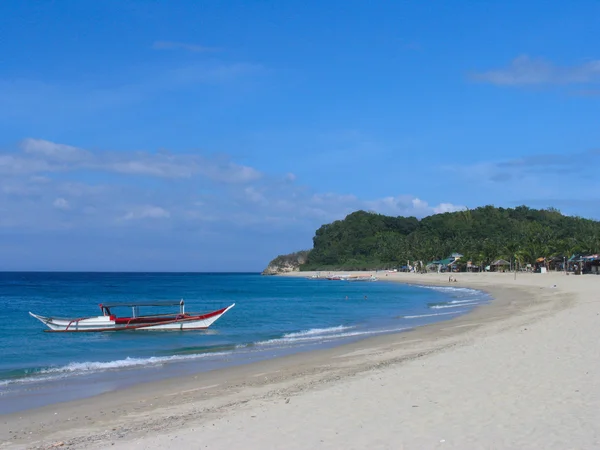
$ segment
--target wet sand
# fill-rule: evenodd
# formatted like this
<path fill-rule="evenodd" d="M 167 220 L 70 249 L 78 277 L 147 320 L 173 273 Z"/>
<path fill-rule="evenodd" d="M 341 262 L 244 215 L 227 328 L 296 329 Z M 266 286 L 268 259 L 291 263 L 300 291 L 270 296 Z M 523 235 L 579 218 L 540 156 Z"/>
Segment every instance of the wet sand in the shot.
<path fill-rule="evenodd" d="M 473 448 L 596 448 L 600 447 L 600 360 L 600 277 L 554 274 L 502 274 L 457 274 L 458 283 L 448 284 L 448 275 L 377 274 L 382 280 L 474 288 L 487 291 L 496 299 L 464 316 L 401 333 L 374 337 L 335 348 L 302 353 L 241 366 L 145 384 L 89 398 L 2 416 L 0 420 L 0 448 L 44 448 L 66 444 L 71 448 L 312 448 L 468 449 Z"/>

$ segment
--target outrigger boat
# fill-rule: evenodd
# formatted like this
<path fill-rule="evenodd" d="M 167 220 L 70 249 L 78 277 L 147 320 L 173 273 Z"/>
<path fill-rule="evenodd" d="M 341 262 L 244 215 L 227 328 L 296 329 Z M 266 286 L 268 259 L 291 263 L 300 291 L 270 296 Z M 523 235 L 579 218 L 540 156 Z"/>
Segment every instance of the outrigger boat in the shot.
<path fill-rule="evenodd" d="M 352 276 L 346 279 L 350 282 L 367 281 L 372 281 L 370 282 L 378 281 L 377 277 L 373 275 L 368 275 L 364 276 Z"/>
<path fill-rule="evenodd" d="M 102 312 L 102 316 L 76 318 L 72 319 L 40 316 L 29 312 L 31 316 L 39 320 L 50 328 L 47 332 L 93 332 L 139 330 L 174 330 L 178 331 L 206 329 L 230 309 L 236 305 L 234 304 L 218 310 L 202 314 L 192 313 L 186 313 L 184 301 L 164 301 L 102 304 L 99 305 Z M 139 315 L 139 307 L 154 307 L 175 306 L 179 305 L 179 313 L 171 314 Z M 120 307 L 132 307 L 132 315 L 128 317 L 117 317 L 111 310 Z"/>

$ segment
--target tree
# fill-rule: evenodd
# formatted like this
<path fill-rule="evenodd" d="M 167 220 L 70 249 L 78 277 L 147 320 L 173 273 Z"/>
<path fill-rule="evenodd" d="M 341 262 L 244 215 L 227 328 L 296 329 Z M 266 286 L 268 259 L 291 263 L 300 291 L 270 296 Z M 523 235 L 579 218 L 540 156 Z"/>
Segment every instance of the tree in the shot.
<path fill-rule="evenodd" d="M 460 253 L 477 265 L 487 265 L 497 259 L 517 260 L 520 265 L 533 264 L 537 258 L 544 257 L 547 261 L 556 256 L 570 257 L 573 253 L 600 253 L 600 222 L 576 217 L 564 216 L 556 209 L 535 210 L 523 205 L 513 209 L 486 206 L 464 211 L 433 215 L 419 221 L 413 217 L 391 217 L 364 211 L 357 211 L 340 220 L 322 226 L 316 230 L 313 240 L 313 247 L 301 269 L 318 269 L 333 268 L 346 269 L 360 266 L 368 269 L 404 265 L 407 260 L 427 262 L 447 257 L 454 252 Z"/>

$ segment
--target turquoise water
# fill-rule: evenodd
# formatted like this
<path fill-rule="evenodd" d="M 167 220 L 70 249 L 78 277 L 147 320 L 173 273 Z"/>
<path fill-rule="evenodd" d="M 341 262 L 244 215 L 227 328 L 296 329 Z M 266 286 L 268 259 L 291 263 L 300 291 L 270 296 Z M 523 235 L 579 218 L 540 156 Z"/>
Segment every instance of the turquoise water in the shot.
<path fill-rule="evenodd" d="M 438 320 L 451 318 L 489 299 L 481 292 L 463 288 L 425 288 L 386 282 L 350 282 L 262 276 L 255 274 L 140 273 L 0 273 L 0 353 L 0 413 L 92 395 L 145 381 L 217 368 L 325 346 L 330 346 L 378 334 L 402 331 Z M 237 305 L 206 331 L 167 332 L 71 333 L 44 333 L 45 326 L 28 315 L 28 310 L 42 315 L 65 317 L 100 315 L 99 303 L 151 300 L 167 300 L 185 298 L 187 312 L 209 311 L 233 303 Z"/>

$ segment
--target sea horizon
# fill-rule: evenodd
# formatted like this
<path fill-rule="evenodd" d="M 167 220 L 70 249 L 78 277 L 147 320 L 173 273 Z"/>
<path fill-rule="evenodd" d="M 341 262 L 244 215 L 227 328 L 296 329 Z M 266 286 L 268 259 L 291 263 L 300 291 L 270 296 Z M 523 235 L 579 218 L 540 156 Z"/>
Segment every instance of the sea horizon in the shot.
<path fill-rule="evenodd" d="M 142 273 L 159 274 L 259 274 L 263 271 L 188 271 L 190 270 L 182 271 L 177 271 L 159 270 L 155 271 L 135 270 L 120 271 L 102 270 L 0 270 L 0 273 L 47 273 L 51 274 L 56 273 L 74 273 L 83 274 L 87 273 L 94 274 L 100 274 L 104 273 L 111 274 L 117 273 L 130 274 Z"/>

